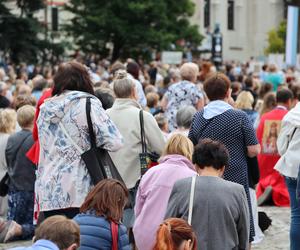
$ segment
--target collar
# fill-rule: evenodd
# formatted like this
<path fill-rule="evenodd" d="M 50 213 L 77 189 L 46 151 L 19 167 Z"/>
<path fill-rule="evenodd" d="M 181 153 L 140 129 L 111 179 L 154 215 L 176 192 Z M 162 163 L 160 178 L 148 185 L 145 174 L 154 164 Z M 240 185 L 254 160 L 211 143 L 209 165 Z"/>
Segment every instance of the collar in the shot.
<path fill-rule="evenodd" d="M 224 113 L 225 112 L 233 108 L 231 105 L 226 102 L 222 100 L 211 101 L 207 106 L 204 107 L 204 111 L 203 116 L 205 119 L 209 119 L 214 118 L 214 117 Z"/>
<path fill-rule="evenodd" d="M 48 240 L 40 239 L 42 240 L 39 240 L 34 243 L 34 247 L 42 247 L 46 249 L 53 250 L 59 250 L 59 249 L 56 244 L 55 244 L 52 242 Z"/>
<path fill-rule="evenodd" d="M 278 106 L 274 109 L 287 110 L 289 110 L 284 106 L 280 105 L 276 105 Z"/>
<path fill-rule="evenodd" d="M 126 107 L 126 108 L 131 106 L 131 107 L 133 106 L 137 108 L 142 109 L 141 105 L 135 100 L 128 98 L 119 98 L 115 99 L 115 101 L 113 105 L 113 108 L 122 108 Z"/>

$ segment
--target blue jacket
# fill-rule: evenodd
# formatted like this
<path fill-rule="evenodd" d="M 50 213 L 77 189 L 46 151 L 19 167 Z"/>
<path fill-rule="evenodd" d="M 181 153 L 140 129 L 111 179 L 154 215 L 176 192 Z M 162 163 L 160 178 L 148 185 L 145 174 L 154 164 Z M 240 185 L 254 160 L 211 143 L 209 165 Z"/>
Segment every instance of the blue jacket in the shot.
<path fill-rule="evenodd" d="M 90 213 L 81 214 L 77 215 L 74 219 L 80 227 L 80 250 L 111 250 L 112 244 L 112 240 L 110 223 L 103 217 L 100 217 Z M 118 238 L 118 250 L 131 250 L 127 233 L 127 229 L 123 224 L 119 225 Z"/>
<path fill-rule="evenodd" d="M 59 248 L 52 242 L 48 240 L 37 240 L 32 246 L 28 247 L 19 247 L 11 249 L 12 250 L 59 250 Z"/>

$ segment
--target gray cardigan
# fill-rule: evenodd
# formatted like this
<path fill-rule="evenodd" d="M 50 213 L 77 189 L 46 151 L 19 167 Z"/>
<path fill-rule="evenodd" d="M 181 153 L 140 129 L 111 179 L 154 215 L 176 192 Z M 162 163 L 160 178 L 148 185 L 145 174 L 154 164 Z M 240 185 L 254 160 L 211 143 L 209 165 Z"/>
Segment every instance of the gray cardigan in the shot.
<path fill-rule="evenodd" d="M 192 226 L 197 235 L 198 245 L 198 249 L 205 250 L 237 250 L 248 249 L 250 222 L 246 195 L 243 186 L 222 179 L 218 177 L 204 176 L 198 176 L 196 180 L 192 222 Z M 175 217 L 187 220 L 189 207 L 189 199 L 191 187 L 191 178 L 187 178 L 176 182 L 173 188 L 169 201 L 165 218 Z"/>

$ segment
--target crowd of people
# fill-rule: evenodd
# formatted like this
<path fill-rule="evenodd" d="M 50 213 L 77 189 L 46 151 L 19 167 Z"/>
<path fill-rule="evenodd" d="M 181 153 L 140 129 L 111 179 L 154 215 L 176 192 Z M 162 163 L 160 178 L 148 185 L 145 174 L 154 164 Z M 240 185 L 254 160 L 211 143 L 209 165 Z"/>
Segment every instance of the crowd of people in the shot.
<path fill-rule="evenodd" d="M 3 64 L 0 73 L 0 243 L 35 238 L 32 247 L 16 249 L 89 249 L 191 250 L 250 249 L 252 244 L 259 244 L 264 238 L 263 232 L 271 223 L 267 215 L 259 216 L 257 205 L 291 206 L 290 246 L 292 250 L 300 248 L 300 230 L 299 226 L 300 210 L 300 178 L 299 174 L 300 158 L 297 154 L 300 140 L 300 77 L 294 68 L 280 71 L 272 64 L 252 67 L 250 63 L 229 62 L 217 69 L 210 61 L 184 62 L 180 65 L 168 65 L 157 61 L 147 64 L 140 60 L 129 59 L 112 63 L 93 55 L 84 58 L 78 57 L 71 61 L 52 66 Z M 105 178 L 96 184 L 87 162 L 92 150 L 99 148 L 107 152 L 120 179 Z"/>

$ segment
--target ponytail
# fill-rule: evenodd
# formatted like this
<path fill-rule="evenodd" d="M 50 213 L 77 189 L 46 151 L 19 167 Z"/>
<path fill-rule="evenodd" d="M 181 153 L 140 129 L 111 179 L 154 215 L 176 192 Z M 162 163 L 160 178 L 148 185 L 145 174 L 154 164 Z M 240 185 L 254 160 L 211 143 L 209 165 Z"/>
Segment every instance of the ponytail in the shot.
<path fill-rule="evenodd" d="M 153 250 L 171 250 L 175 249 L 173 247 L 171 231 L 171 225 L 167 222 L 163 222 L 165 223 L 161 224 L 159 229 L 157 232 L 157 240 Z"/>

